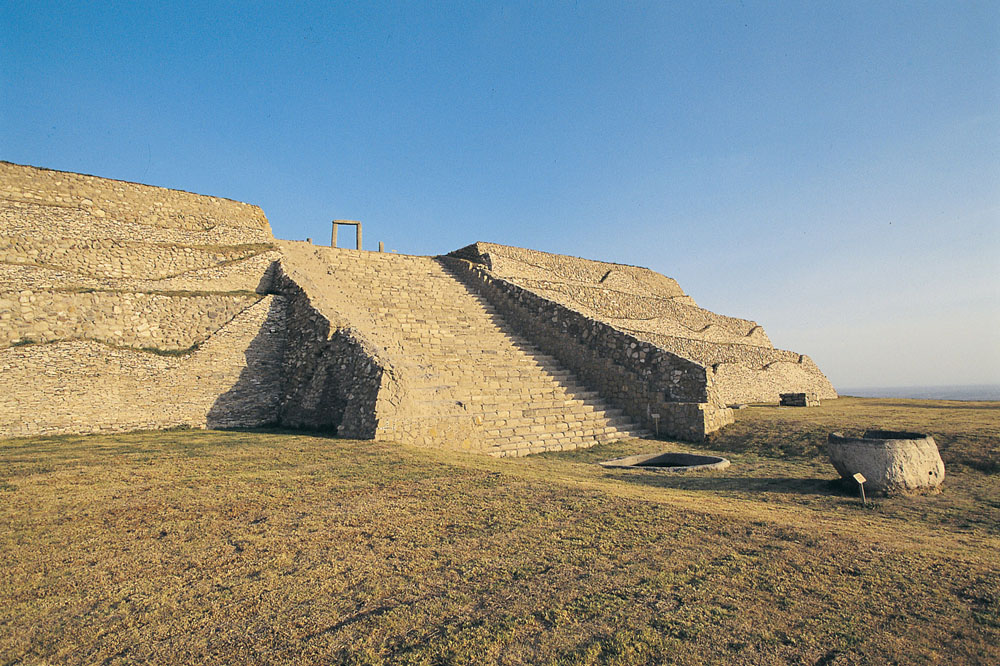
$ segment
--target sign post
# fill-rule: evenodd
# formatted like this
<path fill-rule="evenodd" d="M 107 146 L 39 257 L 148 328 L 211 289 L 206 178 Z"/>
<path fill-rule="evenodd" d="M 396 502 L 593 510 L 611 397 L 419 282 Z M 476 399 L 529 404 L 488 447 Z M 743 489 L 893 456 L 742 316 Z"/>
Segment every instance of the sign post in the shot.
<path fill-rule="evenodd" d="M 858 483 L 861 497 L 864 506 L 867 504 L 865 495 L 864 486 L 866 479 L 860 472 L 853 475 L 853 479 Z"/>

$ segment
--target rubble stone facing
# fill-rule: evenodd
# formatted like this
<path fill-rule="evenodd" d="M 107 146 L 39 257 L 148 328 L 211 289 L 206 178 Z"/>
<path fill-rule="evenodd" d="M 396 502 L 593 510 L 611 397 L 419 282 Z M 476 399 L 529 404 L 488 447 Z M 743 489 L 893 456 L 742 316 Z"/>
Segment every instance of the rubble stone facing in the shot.
<path fill-rule="evenodd" d="M 138 275 L 150 280 L 157 280 L 180 275 L 187 272 L 242 260 L 271 249 L 271 245 L 198 246 L 101 239 L 82 240 L 69 238 L 40 240 L 21 236 L 0 236 L 0 264 L 26 264 L 98 278 L 126 278 Z"/>
<path fill-rule="evenodd" d="M 725 404 L 760 402 L 778 403 L 780 392 L 801 391 L 814 392 L 822 399 L 836 398 L 837 394 L 828 380 L 810 358 L 793 352 L 774 349 L 762 327 L 755 322 L 716 314 L 700 308 L 674 281 L 647 269 L 480 242 L 454 252 L 450 256 L 471 261 L 483 267 L 490 275 L 594 320 L 602 322 L 639 340 L 687 359 L 705 367 L 719 399 Z"/>
<path fill-rule="evenodd" d="M 720 395 L 727 404 L 758 403 L 773 403 L 778 401 L 774 396 L 789 390 L 813 392 L 825 399 L 834 399 L 838 396 L 817 366 L 808 356 L 803 356 L 799 363 L 777 361 L 757 368 L 739 361 L 717 363 L 713 368 L 716 385 Z"/>
<path fill-rule="evenodd" d="M 95 218 L 87 207 L 76 207 L 56 204 L 30 203 L 5 199 L 0 192 L 0 228 L 5 236 L 23 236 L 48 239 L 66 238 L 84 240 L 94 239 L 113 240 L 129 242 L 137 239 L 147 243 L 174 243 L 184 245 L 233 245 L 266 243 L 274 240 L 265 228 L 221 225 L 198 226 L 194 228 L 160 227 L 142 219 L 132 220 L 108 217 Z"/>
<path fill-rule="evenodd" d="M 116 431 L 182 426 L 199 427 L 254 426 L 277 422 L 284 383 L 281 371 L 286 337 L 285 298 L 266 294 L 273 272 L 270 265 L 278 258 L 267 222 L 259 208 L 231 201 L 141 185 L 0 163 L 0 388 L 0 436 Z"/>
<path fill-rule="evenodd" d="M 320 248 L 309 243 L 275 242 L 260 208 L 224 199 L 0 162 L 0 436 L 112 431 L 172 427 L 240 427 L 273 424 L 334 431 L 341 436 L 459 447 L 503 457 L 570 449 L 646 434 L 658 425 L 661 433 L 695 440 L 733 420 L 721 388 L 770 377 L 782 391 L 797 390 L 787 368 L 807 365 L 773 349 L 756 323 L 703 311 L 672 280 L 649 270 L 501 246 L 474 245 L 455 253 L 475 261 Z M 731 367 L 753 376 L 730 381 Z M 697 361 L 711 351 L 717 364 Z"/>
<path fill-rule="evenodd" d="M 63 270 L 31 265 L 0 263 L 0 292 L 18 292 L 24 290 L 41 291 L 59 289 L 148 292 L 197 291 L 209 288 L 215 291 L 255 291 L 262 294 L 269 283 L 271 266 L 280 259 L 281 254 L 274 249 L 248 258 L 205 268 L 194 269 L 176 276 L 157 279 L 146 279 L 140 276 L 126 276 L 119 278 L 97 278 Z"/>
<path fill-rule="evenodd" d="M 307 295 L 313 309 L 321 313 L 335 334 L 329 335 L 324 321 L 318 333 L 288 347 L 319 359 L 324 340 L 350 339 L 346 362 L 361 366 L 351 374 L 367 378 L 360 390 L 366 405 L 372 405 L 371 390 L 377 386 L 375 439 L 402 441 L 431 446 L 457 447 L 499 456 L 517 456 L 544 451 L 572 449 L 644 434 L 622 411 L 608 406 L 595 392 L 578 381 L 573 373 L 512 331 L 504 317 L 433 258 L 318 247 L 305 243 L 283 242 L 282 272 Z M 313 361 L 290 363 L 303 378 L 296 382 L 308 388 L 302 395 L 320 395 L 327 384 L 321 369 L 312 375 Z M 303 426 L 323 417 L 302 409 Z M 380 377 L 371 370 L 372 364 L 380 368 Z M 300 404 L 319 404 L 302 397 Z M 350 395 L 358 396 L 359 389 L 351 387 Z"/>
<path fill-rule="evenodd" d="M 243 242 L 266 242 L 273 238 L 266 218 L 259 207 L 226 199 L 73 173 L 55 171 L 0 162 L 0 198 L 13 202 L 82 209 L 90 219 L 132 223 L 161 228 L 191 231 L 206 231 L 218 226 L 240 230 L 245 234 Z M 90 237 L 102 237 L 101 233 Z"/>
<path fill-rule="evenodd" d="M 699 441 L 707 434 L 733 421 L 732 413 L 718 398 L 704 367 L 648 343 L 599 321 L 576 312 L 493 275 L 484 267 L 463 259 L 447 257 L 442 258 L 453 272 L 488 299 L 514 327 L 541 349 L 555 357 L 607 400 L 651 430 L 655 427 L 663 434 Z M 655 424 L 651 414 L 660 414 L 659 424 Z"/>
<path fill-rule="evenodd" d="M 647 293 L 658 297 L 679 299 L 683 302 L 694 303 L 673 279 L 645 268 L 605 262 L 581 260 L 572 257 L 523 248 L 479 242 L 453 252 L 449 255 L 486 265 L 491 272 L 507 277 L 512 280 L 534 279 L 559 283 L 600 284 L 608 288 L 629 293 Z"/>
<path fill-rule="evenodd" d="M 88 340 L 67 340 L 50 344 L 13 347 L 0 350 L 0 374 L 5 391 L 0 391 L 0 435 L 7 437 L 71 433 L 111 432 L 178 427 L 243 427 L 269 424 L 278 421 L 278 401 L 283 383 L 281 362 L 285 343 L 285 300 L 273 294 L 242 311 L 195 351 L 181 356 L 163 356 Z"/>
<path fill-rule="evenodd" d="M 342 320 L 337 327 L 314 306 L 305 290 L 288 276 L 284 269 L 278 266 L 275 272 L 273 289 L 283 294 L 288 303 L 287 318 L 288 341 L 282 365 L 282 374 L 285 380 L 277 419 L 284 426 L 335 431 L 339 436 L 360 439 L 374 439 L 377 425 L 378 399 L 389 380 L 371 344 L 364 340 Z"/>
<path fill-rule="evenodd" d="M 15 293 L 0 293 L 0 348 L 14 344 L 41 343 L 69 339 L 90 339 L 130 347 L 152 347 L 162 350 L 186 349 L 201 342 L 240 312 L 261 299 L 256 293 L 223 293 L 192 295 L 166 295 L 153 293 L 99 292 L 85 293 L 23 290 Z"/>
<path fill-rule="evenodd" d="M 815 393 L 809 392 L 800 392 L 796 393 L 784 393 L 780 394 L 780 406 L 809 407 L 819 406 L 820 402 Z"/>
<path fill-rule="evenodd" d="M 673 335 L 695 339 L 729 342 L 740 339 L 741 344 L 770 346 L 770 342 L 762 328 L 752 321 L 715 314 L 675 297 L 666 298 L 622 291 L 604 286 L 607 281 L 598 286 L 575 282 L 564 283 L 547 280 L 533 280 L 517 279 L 517 284 L 552 300 L 568 305 L 578 304 L 603 320 L 610 321 L 620 320 L 624 326 L 634 330 Z M 638 285 L 631 288 L 641 289 Z"/>

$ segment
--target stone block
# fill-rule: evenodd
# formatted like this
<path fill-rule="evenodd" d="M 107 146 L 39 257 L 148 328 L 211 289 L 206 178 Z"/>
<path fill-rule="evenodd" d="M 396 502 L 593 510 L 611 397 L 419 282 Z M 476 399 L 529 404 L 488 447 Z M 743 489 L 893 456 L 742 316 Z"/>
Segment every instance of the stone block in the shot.
<path fill-rule="evenodd" d="M 779 396 L 780 399 L 779 404 L 782 406 L 808 407 L 819 406 L 820 404 L 819 398 L 815 392 L 795 392 L 793 393 L 781 393 Z"/>

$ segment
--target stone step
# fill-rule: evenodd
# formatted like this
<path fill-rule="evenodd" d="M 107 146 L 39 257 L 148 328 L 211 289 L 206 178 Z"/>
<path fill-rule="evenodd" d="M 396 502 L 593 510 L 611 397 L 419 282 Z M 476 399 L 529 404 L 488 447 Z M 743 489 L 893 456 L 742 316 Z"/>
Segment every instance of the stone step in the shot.
<path fill-rule="evenodd" d="M 598 434 L 585 436 L 543 439 L 517 438 L 506 440 L 501 443 L 491 445 L 484 449 L 485 453 L 498 457 L 517 457 L 536 453 L 573 450 L 621 440 L 634 438 L 631 433 L 615 433 L 613 434 Z"/>
<path fill-rule="evenodd" d="M 486 440 L 487 444 L 500 450 L 509 450 L 549 443 L 574 443 L 578 446 L 582 441 L 590 445 L 601 442 L 635 438 L 633 431 L 621 429 L 581 428 L 557 433 L 534 433 L 510 435 L 503 435 Z"/>
<path fill-rule="evenodd" d="M 409 372 L 425 381 L 438 385 L 446 385 L 466 387 L 472 388 L 493 381 L 515 382 L 517 386 L 557 385 L 567 388 L 578 390 L 586 390 L 576 383 L 574 375 L 565 373 L 559 374 L 522 368 L 492 368 L 474 369 L 466 371 L 452 371 L 444 372 L 435 370 L 431 367 L 409 366 Z"/>
<path fill-rule="evenodd" d="M 422 392 L 433 391 L 446 392 L 465 403 L 479 405 L 531 398 L 542 400 L 558 399 L 595 401 L 595 396 L 578 385 L 558 382 L 545 378 L 539 378 L 535 380 L 517 380 L 513 378 L 475 378 L 469 379 L 411 374 L 409 386 L 412 390 Z"/>

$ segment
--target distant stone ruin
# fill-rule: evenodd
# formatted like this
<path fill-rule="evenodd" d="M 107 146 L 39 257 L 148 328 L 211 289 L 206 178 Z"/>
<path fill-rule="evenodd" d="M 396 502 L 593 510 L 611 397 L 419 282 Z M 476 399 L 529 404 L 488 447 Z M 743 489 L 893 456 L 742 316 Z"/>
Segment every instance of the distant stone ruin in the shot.
<path fill-rule="evenodd" d="M 779 405 L 783 406 L 800 407 L 812 407 L 821 405 L 819 399 L 815 392 L 794 392 L 790 393 L 783 393 L 779 394 Z"/>
<path fill-rule="evenodd" d="M 262 210 L 244 203 L 161 188 L 0 162 L 0 437 L 183 427 L 221 428 L 272 425 L 331 430 L 342 436 L 465 448 L 501 456 L 567 449 L 647 434 L 656 426 L 661 433 L 696 440 L 732 421 L 728 403 L 777 402 L 779 393 L 807 391 L 827 399 L 837 394 L 809 358 L 773 348 L 759 325 L 701 310 L 671 279 L 645 269 L 482 243 L 436 258 L 318 247 L 307 243 L 275 241 Z"/>

